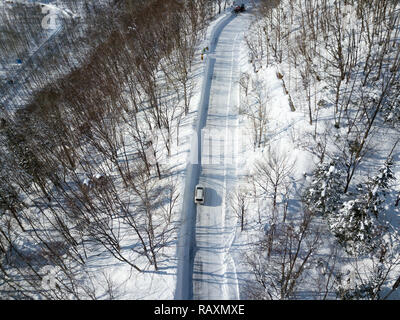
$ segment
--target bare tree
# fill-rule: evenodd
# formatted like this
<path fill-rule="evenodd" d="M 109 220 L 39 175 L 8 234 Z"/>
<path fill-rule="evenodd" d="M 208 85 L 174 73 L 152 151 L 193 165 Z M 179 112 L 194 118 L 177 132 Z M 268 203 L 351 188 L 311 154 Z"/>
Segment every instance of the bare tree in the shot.
<path fill-rule="evenodd" d="M 320 231 L 312 224 L 313 217 L 308 213 L 302 213 L 299 217 L 300 221 L 296 222 L 282 223 L 271 225 L 265 236 L 260 241 L 252 253 L 247 255 L 247 262 L 254 277 L 254 281 L 247 286 L 246 292 L 249 298 L 270 300 L 294 298 L 304 283 L 307 276 L 307 270 L 310 266 L 314 254 L 320 246 Z"/>
<path fill-rule="evenodd" d="M 288 153 L 282 153 L 277 149 L 273 149 L 269 148 L 266 155 L 264 155 L 263 159 L 258 161 L 255 166 L 255 173 L 254 177 L 256 185 L 257 185 L 268 195 L 272 197 L 273 202 L 273 206 L 275 209 L 277 205 L 278 197 L 279 193 L 289 181 L 290 174 L 291 174 L 294 167 L 295 163 L 294 161 L 290 160 Z"/>
<path fill-rule="evenodd" d="M 243 231 L 246 224 L 246 218 L 248 206 L 248 197 L 247 192 L 243 188 L 239 188 L 229 195 L 229 201 L 232 209 L 238 218 L 240 222 L 241 231 Z"/>

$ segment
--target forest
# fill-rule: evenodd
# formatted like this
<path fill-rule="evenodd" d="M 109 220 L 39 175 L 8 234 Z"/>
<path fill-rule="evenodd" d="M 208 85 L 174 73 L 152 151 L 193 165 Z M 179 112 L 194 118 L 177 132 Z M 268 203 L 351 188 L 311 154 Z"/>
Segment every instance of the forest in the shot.
<path fill-rule="evenodd" d="M 96 270 L 105 258 L 125 266 L 129 277 L 165 276 L 177 259 L 175 250 L 181 224 L 182 181 L 184 160 L 180 152 L 188 143 L 187 132 L 197 107 L 192 99 L 199 91 L 200 52 L 210 24 L 224 13 L 231 14 L 232 1 L 225 0 L 62 0 L 54 7 L 20 1 L 4 2 L 0 10 L 0 299 L 122 299 L 126 298 L 109 273 Z M 238 186 L 228 196 L 226 208 L 235 218 L 235 243 L 239 244 L 233 253 L 238 272 L 241 298 L 270 300 L 303 299 L 399 299 L 400 271 L 399 169 L 398 165 L 400 133 L 400 6 L 397 0 L 272 0 L 248 1 L 253 17 L 249 30 L 244 30 L 240 78 L 240 122 L 245 136 Z M 51 29 L 43 28 L 43 21 L 51 22 Z"/>
<path fill-rule="evenodd" d="M 86 260 L 94 253 L 105 251 L 137 272 L 150 268 L 157 271 L 163 258 L 163 248 L 169 245 L 176 229 L 178 192 L 174 174 L 168 166 L 161 164 L 163 158 L 168 156 L 177 143 L 180 121 L 188 112 L 193 84 L 190 74 L 197 44 L 208 22 L 223 4 L 205 0 L 193 1 L 158 0 L 152 1 L 131 0 L 123 1 L 63 1 L 63 9 L 77 13 L 73 18 L 57 15 L 63 29 L 37 53 L 25 62 L 17 94 L 4 95 L 1 101 L 0 155 L 0 243 L 1 261 L 0 265 L 1 297 L 19 299 L 73 299 L 96 298 L 98 295 L 90 281 L 84 281 Z M 17 3 L 8 10 L 2 11 L 1 28 L 6 37 L 1 42 L 2 65 L 16 56 L 23 56 L 38 47 L 45 31 L 38 27 L 44 17 L 37 6 Z M 43 282 L 48 275 L 47 265 L 56 270 L 57 285 L 48 290 L 43 289 Z M 122 250 L 126 242 L 130 243 L 129 249 Z M 112 288 L 108 288 L 109 298 L 112 298 Z"/>

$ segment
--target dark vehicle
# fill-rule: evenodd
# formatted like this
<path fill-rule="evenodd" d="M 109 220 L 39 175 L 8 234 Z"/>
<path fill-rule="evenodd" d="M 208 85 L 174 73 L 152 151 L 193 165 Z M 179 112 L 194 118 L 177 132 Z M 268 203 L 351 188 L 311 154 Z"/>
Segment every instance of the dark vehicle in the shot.
<path fill-rule="evenodd" d="M 238 14 L 240 12 L 244 12 L 245 10 L 245 5 L 243 4 L 240 6 L 236 6 L 233 11 L 234 13 Z"/>

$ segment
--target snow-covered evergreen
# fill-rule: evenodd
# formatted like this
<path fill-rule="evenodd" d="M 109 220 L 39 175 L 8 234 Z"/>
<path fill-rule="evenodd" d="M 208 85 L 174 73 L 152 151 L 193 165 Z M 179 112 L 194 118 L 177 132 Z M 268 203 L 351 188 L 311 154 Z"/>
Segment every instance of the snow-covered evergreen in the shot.
<path fill-rule="evenodd" d="M 334 161 L 319 164 L 312 176 L 312 181 L 304 196 L 304 201 L 312 212 L 322 215 L 326 217 L 333 213 L 337 208 L 341 201 L 342 192 L 344 187 L 343 184 L 343 171 L 339 165 Z"/>

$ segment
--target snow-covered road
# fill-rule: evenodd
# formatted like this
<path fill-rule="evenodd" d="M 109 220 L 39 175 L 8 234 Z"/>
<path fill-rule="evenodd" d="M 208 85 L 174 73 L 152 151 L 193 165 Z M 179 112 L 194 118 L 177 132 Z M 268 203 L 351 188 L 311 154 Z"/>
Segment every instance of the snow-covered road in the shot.
<path fill-rule="evenodd" d="M 244 33 L 248 25 L 248 13 L 237 15 L 229 15 L 214 27 L 203 83 L 202 101 L 199 108 L 197 125 L 198 143 L 192 144 L 192 149 L 198 150 L 199 156 L 199 164 L 190 164 L 187 169 L 187 177 L 191 177 L 191 181 L 186 182 L 183 212 L 185 226 L 181 234 L 180 247 L 181 267 L 178 271 L 176 298 L 201 300 L 206 299 L 239 299 L 239 291 L 233 259 L 229 256 L 229 250 L 235 236 L 236 220 L 232 213 L 227 199 L 230 191 L 234 191 L 236 183 L 236 155 L 238 143 L 238 139 L 239 85 L 240 70 L 239 61 L 239 50 L 244 43 Z M 198 183 L 206 188 L 205 204 L 196 206 L 193 203 L 193 196 L 194 186 Z"/>
<path fill-rule="evenodd" d="M 228 204 L 227 197 L 230 190 L 234 191 L 236 179 L 236 131 L 239 102 L 239 73 L 238 48 L 243 38 L 243 26 L 240 22 L 241 18 L 237 17 L 228 23 L 220 34 L 214 53 L 210 58 L 215 60 L 212 77 L 210 96 L 206 124 L 202 131 L 201 173 L 198 183 L 206 187 L 206 195 L 205 204 L 197 206 L 196 225 L 196 247 L 193 270 L 193 299 L 239 299 L 239 292 L 232 259 L 229 256 L 229 250 L 235 229 L 234 226 L 230 227 L 227 220 Z"/>

